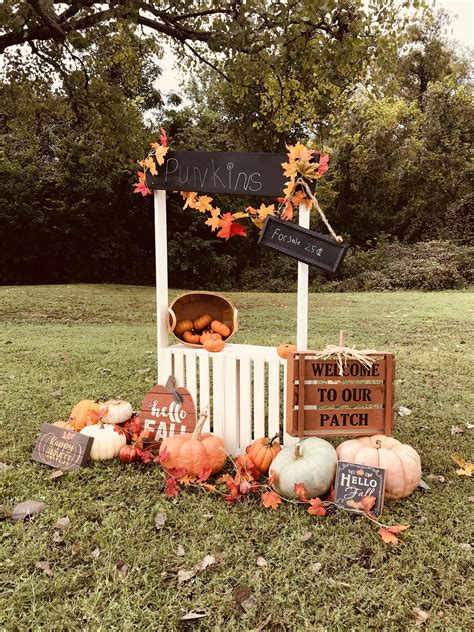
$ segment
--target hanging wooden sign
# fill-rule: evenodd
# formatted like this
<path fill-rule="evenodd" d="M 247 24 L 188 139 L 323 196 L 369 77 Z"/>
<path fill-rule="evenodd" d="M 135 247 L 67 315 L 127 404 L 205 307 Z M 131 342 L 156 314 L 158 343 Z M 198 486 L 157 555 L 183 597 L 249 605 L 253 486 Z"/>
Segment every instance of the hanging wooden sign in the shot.
<path fill-rule="evenodd" d="M 39 436 L 32 455 L 32 460 L 66 471 L 70 471 L 77 470 L 88 461 L 92 444 L 94 440 L 93 438 L 71 430 L 60 428 L 51 424 L 45 423 L 41 427 Z"/>
<path fill-rule="evenodd" d="M 286 409 L 287 431 L 290 435 L 299 437 L 316 436 L 351 436 L 380 434 L 391 435 L 394 413 L 393 403 L 394 399 L 395 357 L 392 353 L 379 353 L 367 354 L 374 361 L 369 369 L 357 360 L 347 360 L 343 367 L 343 376 L 339 375 L 339 367 L 336 359 L 325 359 L 315 358 L 315 352 L 308 351 L 289 354 L 287 372 L 287 390 Z"/>
<path fill-rule="evenodd" d="M 175 378 L 170 376 L 165 386 L 159 385 L 153 386 L 144 399 L 141 406 L 140 417 L 143 429 L 146 433 L 145 442 L 154 446 L 159 445 L 163 439 L 173 435 L 193 432 L 196 425 L 196 411 L 194 402 L 190 393 L 184 388 L 177 388 Z"/>
<path fill-rule="evenodd" d="M 342 508 L 349 510 L 363 510 L 363 505 L 360 504 L 364 497 L 375 497 L 375 502 L 370 512 L 376 516 L 380 516 L 382 512 L 385 486 L 385 469 L 377 467 L 357 464 L 343 461 L 338 461 L 336 470 L 336 474 L 334 490 L 334 503 Z"/>
<path fill-rule="evenodd" d="M 348 246 L 337 243 L 331 238 L 299 226 L 293 222 L 285 221 L 270 215 L 266 219 L 258 243 L 278 251 L 297 260 L 331 273 L 335 273 L 343 261 Z"/>

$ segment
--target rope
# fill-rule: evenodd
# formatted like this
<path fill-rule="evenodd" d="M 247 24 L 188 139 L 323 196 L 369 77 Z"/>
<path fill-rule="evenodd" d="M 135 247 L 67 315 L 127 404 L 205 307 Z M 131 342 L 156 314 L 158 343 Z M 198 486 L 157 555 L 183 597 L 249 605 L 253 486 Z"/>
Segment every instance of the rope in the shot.
<path fill-rule="evenodd" d="M 342 243 L 344 239 L 340 236 L 336 235 L 323 211 L 320 206 L 316 198 L 311 191 L 307 183 L 300 177 L 297 182 L 303 186 L 308 197 L 312 200 L 313 204 L 334 240 L 338 243 Z"/>

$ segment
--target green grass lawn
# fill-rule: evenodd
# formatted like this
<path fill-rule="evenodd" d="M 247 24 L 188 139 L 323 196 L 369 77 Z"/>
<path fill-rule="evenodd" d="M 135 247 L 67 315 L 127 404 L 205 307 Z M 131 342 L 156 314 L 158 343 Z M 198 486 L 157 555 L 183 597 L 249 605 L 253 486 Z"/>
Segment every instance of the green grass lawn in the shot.
<path fill-rule="evenodd" d="M 199 630 L 416 630 L 413 608 L 430 613 L 429 629 L 465 631 L 472 626 L 472 550 L 472 479 L 457 476 L 450 455 L 459 454 L 472 461 L 472 431 L 451 435 L 451 427 L 472 423 L 472 382 L 473 294 L 467 291 L 431 293 L 403 292 L 380 294 L 311 294 L 309 348 L 337 342 L 339 329 L 346 330 L 348 343 L 397 353 L 397 404 L 413 409 L 412 415 L 397 418 L 394 437 L 413 445 L 421 455 L 424 477 L 432 492 L 417 491 L 405 501 L 387 501 L 383 521 L 412 525 L 398 548 L 384 544 L 368 520 L 342 512 L 322 519 L 309 516 L 304 509 L 285 504 L 274 511 L 264 509 L 257 498 L 249 498 L 233 507 L 210 494 L 186 490 L 175 500 L 163 495 L 163 480 L 158 465 L 123 466 L 116 461 L 94 464 L 51 481 L 51 469 L 29 460 L 41 423 L 67 417 L 77 399 L 118 395 L 138 406 L 156 376 L 154 289 L 140 286 L 73 286 L 5 287 L 0 290 L 2 368 L 1 385 L 0 461 L 8 465 L 0 474 L 1 505 L 0 630 L 73 630 L 168 631 L 187 627 Z M 296 296 L 291 294 L 227 294 L 239 308 L 240 326 L 235 342 L 274 344 L 295 339 Z M 45 502 L 45 510 L 31 522 L 13 522 L 9 515 L 16 504 L 29 498 Z M 232 594 L 239 585 L 249 586 L 257 603 L 246 615 L 238 611 Z M 189 570 L 207 554 L 216 556 L 217 562 L 187 582 L 178 581 L 177 570 Z M 58 518 L 68 515 L 71 528 L 58 539 L 53 527 Z M 178 620 L 189 611 L 203 610 L 207 616 L 186 625 Z M 168 520 L 160 531 L 155 530 L 154 515 L 165 511 Z M 35 567 L 37 561 L 49 561 L 51 577 Z M 126 575 L 115 569 L 118 559 L 127 564 Z M 313 536 L 304 543 L 298 538 L 309 530 Z M 429 478 L 431 474 L 445 477 L 443 483 Z M 177 544 L 184 546 L 184 556 L 177 556 Z M 256 565 L 260 555 L 268 565 Z"/>

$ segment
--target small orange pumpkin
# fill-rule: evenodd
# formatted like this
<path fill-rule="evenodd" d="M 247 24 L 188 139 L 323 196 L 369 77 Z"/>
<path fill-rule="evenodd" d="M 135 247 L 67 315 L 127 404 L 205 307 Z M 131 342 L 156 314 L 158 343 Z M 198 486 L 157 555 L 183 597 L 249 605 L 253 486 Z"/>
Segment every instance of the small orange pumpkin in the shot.
<path fill-rule="evenodd" d="M 74 430 L 74 427 L 68 422 L 61 420 L 59 420 L 55 422 L 54 421 L 52 425 L 60 428 Z"/>
<path fill-rule="evenodd" d="M 221 337 L 222 338 L 220 334 L 215 332 L 205 331 L 202 335 L 201 333 L 200 340 L 201 344 L 204 344 L 205 341 L 210 340 L 221 340 Z"/>
<path fill-rule="evenodd" d="M 182 336 L 183 340 L 188 343 L 193 344 L 200 344 L 201 342 L 201 336 L 198 334 L 193 333 L 192 331 L 185 331 Z"/>
<path fill-rule="evenodd" d="M 190 320 L 180 320 L 182 321 L 178 321 L 174 329 L 174 331 L 175 335 L 180 336 L 186 331 L 191 331 L 193 328 L 193 322 Z"/>
<path fill-rule="evenodd" d="M 219 320 L 213 320 L 211 323 L 211 329 L 215 332 L 220 334 L 224 338 L 229 336 L 231 332 L 230 328 Z"/>
<path fill-rule="evenodd" d="M 223 350 L 225 345 L 224 341 L 221 339 L 207 339 L 203 344 L 204 349 L 208 351 L 209 352 L 219 352 Z"/>
<path fill-rule="evenodd" d="M 213 319 L 211 315 L 207 314 L 200 316 L 194 320 L 194 329 L 198 330 L 202 330 L 207 327 L 209 326 Z"/>
<path fill-rule="evenodd" d="M 258 439 L 246 448 L 246 453 L 251 460 L 262 473 L 267 473 L 272 462 L 276 455 L 280 452 L 281 448 L 280 443 L 274 441 L 278 437 L 278 433 L 271 438 L 266 437 Z"/>
<path fill-rule="evenodd" d="M 210 433 L 201 433 L 207 417 L 207 411 L 201 414 L 194 432 L 171 436 L 164 439 L 160 448 L 161 464 L 166 469 L 184 469 L 189 476 L 197 476 L 203 471 L 210 468 L 212 474 L 216 474 L 223 469 L 227 456 L 222 439 Z"/>
<path fill-rule="evenodd" d="M 87 426 L 97 424 L 99 419 L 99 404 L 92 400 L 80 400 L 73 408 L 70 414 L 68 423 L 74 430 L 79 431 Z"/>
<path fill-rule="evenodd" d="M 288 359 L 288 354 L 291 352 L 296 352 L 297 348 L 295 345 L 291 344 L 280 344 L 277 348 L 277 352 L 279 356 L 283 359 Z"/>

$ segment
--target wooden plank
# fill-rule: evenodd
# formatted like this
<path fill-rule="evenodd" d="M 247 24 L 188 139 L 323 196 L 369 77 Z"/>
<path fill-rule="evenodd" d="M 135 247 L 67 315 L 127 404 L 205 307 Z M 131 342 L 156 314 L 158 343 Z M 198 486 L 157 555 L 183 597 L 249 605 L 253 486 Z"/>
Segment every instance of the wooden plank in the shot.
<path fill-rule="evenodd" d="M 214 433 L 219 437 L 223 437 L 224 430 L 225 408 L 225 356 L 219 352 L 212 357 L 213 377 L 213 408 L 212 431 Z"/>
<path fill-rule="evenodd" d="M 237 455 L 239 448 L 239 424 L 238 413 L 237 384 L 237 358 L 231 355 L 227 355 L 225 362 L 225 404 L 224 431 L 223 438 L 227 452 L 232 455 Z"/>
<path fill-rule="evenodd" d="M 46 465 L 66 471 L 70 471 L 77 470 L 88 461 L 92 445 L 94 438 L 86 435 L 73 431 L 55 426 L 51 424 L 45 423 L 41 426 L 39 435 L 32 454 L 32 460 L 39 462 Z"/>
<path fill-rule="evenodd" d="M 298 396 L 298 410 L 297 419 L 298 437 L 303 439 L 305 431 L 305 411 L 304 411 L 306 399 L 306 388 L 301 387 L 301 382 L 303 378 L 305 371 L 305 358 L 304 354 L 300 354 L 298 364 L 298 378 L 300 385 Z"/>
<path fill-rule="evenodd" d="M 196 423 L 196 415 L 195 404 L 189 392 L 183 388 L 178 388 L 177 392 L 181 395 L 183 402 L 179 403 L 174 400 L 172 392 L 163 386 L 155 385 L 150 390 L 143 400 L 140 411 L 140 417 L 143 429 L 147 434 L 147 440 L 158 445 L 163 439 L 176 434 L 181 434 L 194 431 Z"/>
<path fill-rule="evenodd" d="M 199 355 L 199 404 L 198 408 L 199 412 L 203 411 L 206 407 L 209 407 L 210 414 L 202 429 L 206 432 L 209 432 L 211 427 L 210 395 L 210 373 L 209 358 L 208 354 Z"/>
<path fill-rule="evenodd" d="M 304 418 L 305 436 L 317 435 L 322 436 L 326 435 L 339 436 L 371 434 L 384 433 L 384 412 L 383 408 L 354 408 L 340 409 L 306 409 L 304 412 Z M 293 427 L 297 430 L 297 419 L 298 411 L 294 411 L 294 423 Z M 295 436 L 299 435 L 294 430 L 291 434 Z"/>
<path fill-rule="evenodd" d="M 385 406 L 385 425 L 384 434 L 391 435 L 394 422 L 394 390 L 395 368 L 395 356 L 390 354 L 387 358 L 386 371 L 386 381 Z"/>
<path fill-rule="evenodd" d="M 280 379 L 280 363 L 279 359 L 276 359 L 268 363 L 268 390 L 269 394 L 268 403 L 268 436 L 271 437 L 278 433 L 281 439 L 280 410 L 280 394 L 281 390 Z"/>
<path fill-rule="evenodd" d="M 377 380 L 381 381 L 385 379 L 385 356 L 389 354 L 376 354 L 377 359 L 369 370 L 360 363 L 350 359 L 344 367 L 344 376 L 338 375 L 338 365 L 335 359 L 321 360 L 311 359 L 311 351 L 305 354 L 306 358 L 305 371 L 305 381 L 332 381 Z M 297 374 L 295 368 L 295 376 Z"/>
<path fill-rule="evenodd" d="M 297 435 L 297 430 L 294 424 L 294 408 L 297 403 L 296 395 L 297 391 L 295 384 L 298 374 L 297 370 L 298 365 L 298 361 L 293 353 L 290 353 L 287 360 L 285 370 L 286 374 L 286 378 L 284 382 L 285 386 L 285 395 L 284 399 L 285 405 L 285 430 L 290 436 L 294 436 L 295 432 Z"/>
<path fill-rule="evenodd" d="M 249 357 L 242 357 L 239 362 L 239 398 L 240 426 L 239 430 L 240 438 L 240 447 L 242 452 L 251 442 L 252 438 L 251 398 L 251 366 Z"/>
<path fill-rule="evenodd" d="M 265 437 L 265 361 L 260 359 L 255 359 L 253 365 L 254 370 L 253 391 L 253 395 L 254 409 L 253 413 L 254 419 L 254 439 Z"/>
<path fill-rule="evenodd" d="M 381 383 L 364 384 L 356 382 L 351 384 L 345 383 L 329 384 L 325 383 L 309 384 L 305 384 L 304 392 L 305 394 L 305 405 L 313 405 L 330 407 L 358 405 L 360 406 L 373 405 L 383 405 L 386 400 L 385 384 Z"/>

